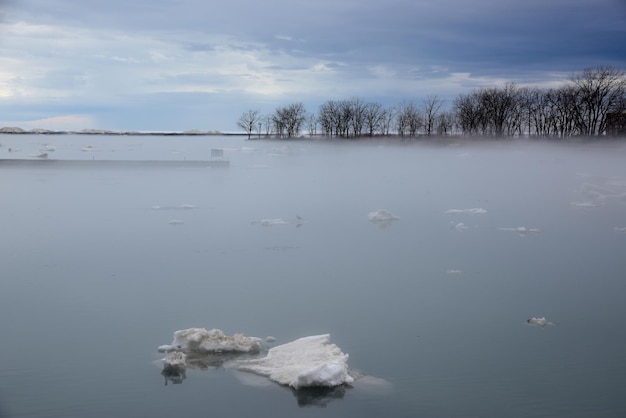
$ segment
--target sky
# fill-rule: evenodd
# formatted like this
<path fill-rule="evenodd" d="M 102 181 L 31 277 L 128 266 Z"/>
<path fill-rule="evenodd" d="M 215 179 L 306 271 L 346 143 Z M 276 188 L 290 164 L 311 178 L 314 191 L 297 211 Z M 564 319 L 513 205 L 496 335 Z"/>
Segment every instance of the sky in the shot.
<path fill-rule="evenodd" d="M 153 131 L 214 130 L 226 132 L 238 131 L 236 122 L 244 111 L 256 109 L 266 116 L 277 108 L 301 101 L 312 114 L 326 101 L 358 98 L 391 106 L 409 102 L 419 105 L 429 96 L 438 96 L 448 108 L 459 94 L 512 82 L 528 86 L 559 87 L 577 72 L 604 64 L 626 70 L 626 0 L 230 0 L 226 1 L 186 0 L 0 0 L 0 125 L 61 130 L 98 129 Z"/>

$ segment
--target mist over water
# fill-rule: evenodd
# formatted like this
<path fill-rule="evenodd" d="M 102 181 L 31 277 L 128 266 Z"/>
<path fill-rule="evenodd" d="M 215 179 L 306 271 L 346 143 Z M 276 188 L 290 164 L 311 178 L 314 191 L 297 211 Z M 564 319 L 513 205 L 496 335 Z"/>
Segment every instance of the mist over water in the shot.
<path fill-rule="evenodd" d="M 236 137 L 0 136 L 2 158 L 28 158 L 47 144 L 56 146 L 49 159 L 120 160 L 210 160 L 210 149 L 221 148 L 230 164 L 227 168 L 147 168 L 137 165 L 86 167 L 0 164 L 0 415 L 41 417 L 182 416 L 186 414 L 300 416 L 309 415 L 369 417 L 392 416 L 623 416 L 626 412 L 626 335 L 624 331 L 626 278 L 626 146 L 620 142 L 570 143 L 452 141 L 444 143 L 394 143 L 382 141 L 249 141 Z M 348 354 L 350 367 L 388 383 L 374 388 L 358 385 L 327 398 L 323 410 L 276 384 L 250 385 L 250 376 L 223 369 L 190 370 L 182 385 L 163 385 L 156 348 L 171 341 L 173 331 L 191 327 L 220 328 L 226 333 L 276 337 L 276 345 L 309 335 L 331 333 L 331 341 Z M 373 223 L 367 215 L 384 208 L 399 219 Z M 542 328 L 525 323 L 530 317 L 544 317 L 558 325 Z"/>

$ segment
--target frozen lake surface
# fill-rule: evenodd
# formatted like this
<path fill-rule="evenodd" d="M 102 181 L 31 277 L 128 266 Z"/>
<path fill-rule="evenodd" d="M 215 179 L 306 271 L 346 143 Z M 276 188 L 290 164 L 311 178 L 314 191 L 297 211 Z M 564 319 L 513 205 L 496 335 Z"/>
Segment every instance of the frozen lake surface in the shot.
<path fill-rule="evenodd" d="M 248 141 L 239 137 L 209 136 L 196 137 L 43 135 L 1 135 L 0 158 L 27 158 L 46 148 L 50 159 L 119 160 L 210 160 L 211 149 L 223 149 L 229 167 L 56 166 L 0 165 L 0 417 L 204 416 L 445 417 L 459 416 L 596 417 L 626 416 L 626 302 L 626 143 L 562 144 L 457 141 L 439 145 L 387 143 L 383 141 Z M 223 358 L 203 359 L 176 384 L 163 377 L 158 346 L 171 341 L 173 331 L 197 327 L 260 337 L 269 348 L 307 337 L 326 335 L 349 357 L 348 365 L 357 378 L 352 386 L 329 390 L 294 390 L 262 377 L 223 366 Z"/>

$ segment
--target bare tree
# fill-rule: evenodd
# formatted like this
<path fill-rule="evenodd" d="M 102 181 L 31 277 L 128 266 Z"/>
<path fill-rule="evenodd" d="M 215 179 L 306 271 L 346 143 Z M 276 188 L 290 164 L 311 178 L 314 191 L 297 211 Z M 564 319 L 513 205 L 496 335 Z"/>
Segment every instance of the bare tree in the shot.
<path fill-rule="evenodd" d="M 423 102 L 424 128 L 426 136 L 430 136 L 435 128 L 435 126 L 439 113 L 440 109 L 443 104 L 443 100 L 439 99 L 436 95 L 429 95 Z"/>
<path fill-rule="evenodd" d="M 480 127 L 484 118 L 479 97 L 479 92 L 475 91 L 468 94 L 463 94 L 457 97 L 454 102 L 453 107 L 459 127 L 462 133 L 468 135 L 476 135 L 480 134 Z"/>
<path fill-rule="evenodd" d="M 401 105 L 396 117 L 397 131 L 400 136 L 404 136 L 407 134 L 412 137 L 416 136 L 418 130 L 422 125 L 422 117 L 419 110 L 412 102 L 408 102 Z"/>
<path fill-rule="evenodd" d="M 600 66 L 596 68 L 583 70 L 582 73 L 572 76 L 571 80 L 579 93 L 575 109 L 578 128 L 582 135 L 595 136 L 604 134 L 606 129 L 606 114 L 612 111 L 621 111 L 620 107 L 624 106 L 626 94 L 626 81 L 625 72 L 609 66 Z"/>
<path fill-rule="evenodd" d="M 265 127 L 265 137 L 269 137 L 272 131 L 272 124 L 273 119 L 272 115 L 266 115 L 262 117 L 263 123 Z"/>
<path fill-rule="evenodd" d="M 236 124 L 247 133 L 249 140 L 251 137 L 251 135 L 257 124 L 260 120 L 260 112 L 257 110 L 249 110 L 243 113 Z"/>
<path fill-rule="evenodd" d="M 349 105 L 351 108 L 351 116 L 350 125 L 354 137 L 360 137 L 365 123 L 365 117 L 367 108 L 367 104 L 361 99 L 356 97 L 349 100 Z"/>
<path fill-rule="evenodd" d="M 450 134 L 453 128 L 454 122 L 454 114 L 445 110 L 444 112 L 438 113 L 436 121 L 436 129 L 437 135 L 443 136 Z"/>
<path fill-rule="evenodd" d="M 289 138 L 297 136 L 300 132 L 303 124 L 306 118 L 306 111 L 304 105 L 300 103 L 294 103 L 288 106 L 276 109 L 272 119 L 273 124 L 276 132 L 279 137 L 287 136 Z"/>
<path fill-rule="evenodd" d="M 364 116 L 364 127 L 371 138 L 376 131 L 381 131 L 384 117 L 384 108 L 380 103 L 372 102 L 367 104 L 365 109 Z"/>
<path fill-rule="evenodd" d="M 508 83 L 502 86 L 478 89 L 455 98 L 451 111 L 442 111 L 443 101 L 435 95 L 427 96 L 419 108 L 409 101 L 396 107 L 385 108 L 379 103 L 366 102 L 359 98 L 325 102 L 319 108 L 317 116 L 307 113 L 302 102 L 276 109 L 274 114 L 263 118 L 267 136 L 273 131 L 279 137 L 291 137 L 299 135 L 303 126 L 311 136 L 316 135 L 318 126 L 321 133 L 329 137 L 359 137 L 363 135 L 373 136 L 378 132 L 384 135 L 394 134 L 394 128 L 399 136 L 414 136 L 422 132 L 427 135 L 456 133 L 500 137 L 522 136 L 548 136 L 567 137 L 575 135 L 597 136 L 605 134 L 607 129 L 607 116 L 611 114 L 621 115 L 626 109 L 626 76 L 624 70 L 600 66 L 572 76 L 569 83 L 559 88 L 550 89 L 519 87 L 514 83 Z M 251 110 L 242 115 L 238 124 L 250 137 L 255 128 L 261 133 L 262 124 L 257 110 Z"/>
<path fill-rule="evenodd" d="M 391 134 L 391 130 L 393 122 L 396 117 L 397 111 L 394 106 L 384 109 L 381 118 L 381 134 L 388 136 Z"/>
<path fill-rule="evenodd" d="M 515 95 L 517 86 L 513 83 L 507 83 L 503 88 L 492 88 L 481 90 L 481 103 L 485 118 L 487 132 L 483 132 L 497 137 L 501 137 L 510 132 L 510 126 L 506 123 L 510 121 L 516 106 L 516 99 Z"/>
<path fill-rule="evenodd" d="M 317 133 L 317 124 L 318 124 L 316 115 L 314 113 L 310 113 L 306 115 L 306 123 L 309 136 L 312 137 L 316 135 Z"/>
<path fill-rule="evenodd" d="M 324 134 L 328 137 L 332 137 L 334 132 L 337 136 L 339 132 L 335 130 L 337 126 L 338 110 L 338 106 L 337 102 L 331 100 L 324 103 L 319 107 L 317 122 L 318 122 Z"/>

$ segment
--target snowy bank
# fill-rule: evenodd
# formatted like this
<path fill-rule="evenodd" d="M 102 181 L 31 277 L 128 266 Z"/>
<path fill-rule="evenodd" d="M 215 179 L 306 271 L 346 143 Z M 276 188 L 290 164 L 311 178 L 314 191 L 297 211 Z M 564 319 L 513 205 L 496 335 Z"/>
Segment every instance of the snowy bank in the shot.
<path fill-rule="evenodd" d="M 335 344 L 330 344 L 330 334 L 311 336 L 298 339 L 292 342 L 277 346 L 269 350 L 266 357 L 258 359 L 244 360 L 240 361 L 236 367 L 238 370 L 251 372 L 267 377 L 280 384 L 289 386 L 295 389 L 307 387 L 332 387 L 352 383 L 354 379 L 349 375 L 347 366 L 348 354 L 343 353 Z"/>

